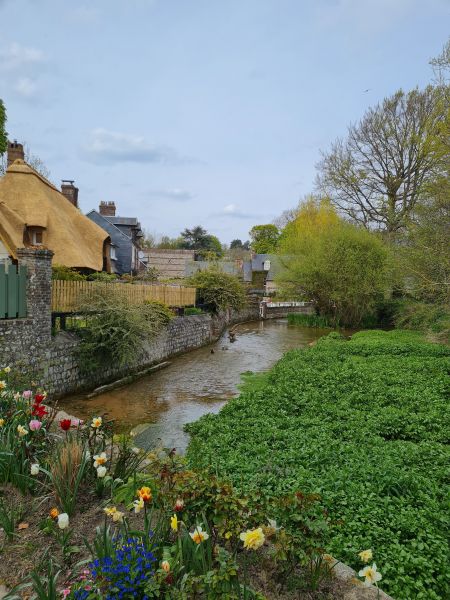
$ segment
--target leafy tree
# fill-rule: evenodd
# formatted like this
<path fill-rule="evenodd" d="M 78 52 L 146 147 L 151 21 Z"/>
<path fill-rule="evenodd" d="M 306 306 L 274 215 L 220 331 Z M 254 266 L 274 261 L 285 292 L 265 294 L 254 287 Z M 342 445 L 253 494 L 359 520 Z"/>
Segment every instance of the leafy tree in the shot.
<path fill-rule="evenodd" d="M 243 248 L 243 244 L 241 240 L 239 239 L 235 239 L 231 241 L 230 246 L 230 250 L 237 249 L 241 249 Z"/>
<path fill-rule="evenodd" d="M 184 246 L 184 242 L 183 238 L 180 237 L 176 238 L 171 238 L 168 236 L 162 236 L 161 240 L 156 246 L 157 248 L 162 249 L 182 249 Z"/>
<path fill-rule="evenodd" d="M 375 234 L 341 219 L 328 201 L 310 200 L 300 208 L 297 218 L 286 227 L 279 250 L 284 268 L 278 277 L 278 282 L 284 295 L 290 299 L 296 298 L 313 301 L 319 314 L 327 317 L 335 323 L 350 326 L 358 326 L 364 317 L 374 313 L 377 301 L 384 293 L 387 282 L 387 270 L 388 252 L 381 239 Z"/>
<path fill-rule="evenodd" d="M 7 135 L 8 135 L 5 129 L 6 121 L 7 120 L 6 113 L 6 109 L 4 103 L 0 98 L 0 155 L 6 152 L 7 148 L 7 142 L 8 144 Z"/>
<path fill-rule="evenodd" d="M 429 181 L 440 159 L 433 150 L 431 139 L 443 117 L 439 98 L 440 94 L 436 88 L 429 86 L 423 91 L 416 89 L 406 94 L 401 90 L 374 107 L 369 109 L 358 124 L 349 126 L 346 140 L 339 139 L 333 144 L 330 151 L 324 152 L 319 166 L 318 188 L 330 198 L 333 204 L 343 213 L 354 221 L 368 228 L 377 228 L 393 234 L 403 229 L 419 197 L 423 185 Z"/>
<path fill-rule="evenodd" d="M 191 229 L 186 228 L 181 234 L 181 238 L 183 239 L 184 247 L 187 249 L 195 249 L 193 250 L 207 249 L 207 232 L 202 226 L 196 226 Z"/>
<path fill-rule="evenodd" d="M 279 237 L 279 231 L 276 225 L 272 224 L 267 224 L 263 225 L 257 225 L 252 228 L 249 233 L 251 240 L 251 247 L 254 252 L 260 254 L 272 253 L 275 252 Z"/>
<path fill-rule="evenodd" d="M 235 276 L 225 273 L 213 267 L 207 270 L 197 272 L 188 279 L 188 284 L 194 286 L 198 289 L 199 302 L 206 305 L 211 310 L 216 313 L 229 308 L 234 310 L 238 310 L 246 305 L 246 295 L 245 288 L 241 281 Z"/>

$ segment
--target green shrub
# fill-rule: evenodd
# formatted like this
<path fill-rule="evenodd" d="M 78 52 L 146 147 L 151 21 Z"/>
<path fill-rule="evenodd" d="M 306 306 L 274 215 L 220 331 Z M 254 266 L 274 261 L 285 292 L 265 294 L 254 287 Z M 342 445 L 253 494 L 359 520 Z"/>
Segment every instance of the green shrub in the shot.
<path fill-rule="evenodd" d="M 113 282 L 117 280 L 117 276 L 115 274 L 103 272 L 96 272 L 92 273 L 87 276 L 87 280 L 91 281 L 109 283 L 109 282 Z"/>
<path fill-rule="evenodd" d="M 420 330 L 439 341 L 448 343 L 450 335 L 450 307 L 442 304 L 433 304 L 415 301 L 404 301 L 397 306 L 394 318 L 395 325 L 400 328 Z"/>
<path fill-rule="evenodd" d="M 120 366 L 133 363 L 144 350 L 145 343 L 159 332 L 173 318 L 173 314 L 168 307 L 159 302 L 147 302 L 143 305 L 130 304 L 123 298 L 109 291 L 99 290 L 82 308 L 82 316 L 86 317 L 86 327 L 78 330 L 81 340 L 78 353 L 81 368 L 86 371 L 93 371 L 104 365 L 113 364 Z"/>
<path fill-rule="evenodd" d="M 184 315 L 188 316 L 191 315 L 198 315 L 203 314 L 203 312 L 200 308 L 194 307 L 186 307 L 184 310 Z"/>
<path fill-rule="evenodd" d="M 230 309 L 237 310 L 241 309 L 246 303 L 246 296 L 245 287 L 237 277 L 223 272 L 215 268 L 197 272 L 187 280 L 188 285 L 195 286 L 198 290 L 198 299 L 200 304 L 203 304 L 212 311 L 217 313 L 221 310 Z"/>
<path fill-rule="evenodd" d="M 52 280 L 61 280 L 82 281 L 86 280 L 86 275 L 84 275 L 75 270 L 70 268 L 63 265 L 54 264 L 52 267 Z"/>
<path fill-rule="evenodd" d="M 320 493 L 331 520 L 336 524 L 327 549 L 332 555 L 358 569 L 357 552 L 372 547 L 383 576 L 382 588 L 399 600 L 421 599 L 436 600 L 449 596 L 447 572 L 448 551 L 447 469 L 449 462 L 450 415 L 448 401 L 450 349 L 442 345 L 425 343 L 418 332 L 394 331 L 359 332 L 349 342 L 334 332 L 309 349 L 290 351 L 265 377 L 264 386 L 255 385 L 255 376 L 249 378 L 240 396 L 230 401 L 218 415 L 207 415 L 187 428 L 192 435 L 187 458 L 194 468 L 208 465 L 220 476 L 229 477 L 239 492 L 277 495 L 298 490 Z"/>

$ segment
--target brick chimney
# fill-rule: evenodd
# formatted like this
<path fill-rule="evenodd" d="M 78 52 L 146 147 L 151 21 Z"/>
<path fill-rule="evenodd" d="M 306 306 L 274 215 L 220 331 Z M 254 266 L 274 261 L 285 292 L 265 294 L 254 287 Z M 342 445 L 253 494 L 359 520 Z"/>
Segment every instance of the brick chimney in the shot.
<path fill-rule="evenodd" d="M 109 202 L 101 201 L 99 207 L 99 213 L 104 216 L 115 216 L 116 214 L 116 207 L 115 202 Z"/>
<path fill-rule="evenodd" d="M 14 140 L 13 142 L 8 142 L 7 155 L 7 167 L 9 167 L 16 159 L 20 159 L 24 160 L 24 152 L 23 145 Z"/>
<path fill-rule="evenodd" d="M 62 180 L 61 189 L 61 193 L 78 209 L 78 193 L 79 189 L 74 186 L 74 180 Z"/>

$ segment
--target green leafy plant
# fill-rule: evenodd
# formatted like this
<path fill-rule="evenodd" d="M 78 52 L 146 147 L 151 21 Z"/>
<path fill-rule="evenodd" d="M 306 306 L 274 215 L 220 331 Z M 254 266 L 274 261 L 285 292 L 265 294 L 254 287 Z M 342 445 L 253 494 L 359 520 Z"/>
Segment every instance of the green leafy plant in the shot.
<path fill-rule="evenodd" d="M 188 279 L 188 284 L 197 287 L 198 291 L 198 299 L 200 304 L 204 304 L 210 310 L 217 313 L 222 310 L 229 309 L 238 310 L 245 306 L 246 302 L 246 294 L 244 286 L 237 277 L 223 272 L 213 267 L 212 268 L 197 272 Z"/>
<path fill-rule="evenodd" d="M 238 494 L 252 495 L 261 491 L 273 498 L 298 490 L 306 494 L 320 493 L 322 506 L 331 529 L 327 544 L 321 541 L 323 523 L 317 519 L 318 537 L 312 537 L 312 546 L 323 547 L 337 559 L 357 568 L 356 552 L 363 548 L 376 548 L 378 561 L 383 567 L 382 588 L 400 600 L 415 598 L 439 599 L 448 595 L 448 582 L 445 576 L 448 550 L 448 518 L 446 488 L 450 430 L 448 415 L 448 365 L 450 349 L 443 345 L 426 343 L 419 333 L 405 331 L 371 331 L 356 333 L 349 342 L 334 332 L 309 349 L 289 352 L 264 378 L 264 385 L 257 385 L 257 376 L 248 377 L 240 396 L 231 400 L 218 415 L 207 415 L 187 428 L 192 438 L 186 455 L 193 469 L 210 468 L 220 477 L 230 479 Z M 291 512 L 280 508 L 272 517 L 286 525 L 286 534 L 302 533 L 303 527 L 293 527 Z M 296 552 L 307 551 L 308 545 L 303 539 Z"/>
<path fill-rule="evenodd" d="M 144 350 L 145 343 L 159 332 L 169 322 L 173 315 L 166 306 L 158 302 L 147 302 L 142 305 L 131 304 L 119 295 L 105 290 L 99 290 L 96 295 L 83 305 L 82 312 L 88 318 L 86 327 L 78 331 L 81 338 L 78 354 L 81 366 L 86 371 L 93 371 L 104 365 L 112 363 L 122 367 L 135 361 Z"/>

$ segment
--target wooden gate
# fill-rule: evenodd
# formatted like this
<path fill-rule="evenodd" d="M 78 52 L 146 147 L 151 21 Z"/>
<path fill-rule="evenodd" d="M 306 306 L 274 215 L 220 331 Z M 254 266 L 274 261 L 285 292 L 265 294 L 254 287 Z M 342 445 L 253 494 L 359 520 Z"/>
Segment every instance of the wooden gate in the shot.
<path fill-rule="evenodd" d="M 17 267 L 11 264 L 6 265 L 0 263 L 0 319 L 10 319 L 23 318 L 27 316 L 26 305 L 27 269 L 26 265 Z"/>

